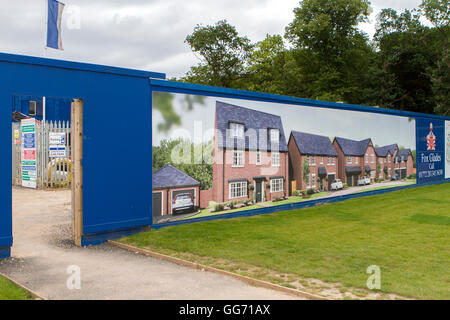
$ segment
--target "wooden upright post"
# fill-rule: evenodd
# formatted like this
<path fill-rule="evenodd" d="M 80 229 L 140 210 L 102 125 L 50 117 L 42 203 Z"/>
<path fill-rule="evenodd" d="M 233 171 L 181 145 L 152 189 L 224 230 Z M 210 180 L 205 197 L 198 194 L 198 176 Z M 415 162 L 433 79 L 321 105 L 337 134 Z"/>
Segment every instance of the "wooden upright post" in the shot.
<path fill-rule="evenodd" d="M 83 232 L 83 200 L 82 196 L 83 186 L 83 170 L 82 166 L 83 148 L 83 101 L 75 98 L 71 105 L 71 146 L 72 176 L 72 207 L 71 205 L 72 213 L 72 219 L 73 239 L 76 246 L 81 246 L 81 239 Z"/>

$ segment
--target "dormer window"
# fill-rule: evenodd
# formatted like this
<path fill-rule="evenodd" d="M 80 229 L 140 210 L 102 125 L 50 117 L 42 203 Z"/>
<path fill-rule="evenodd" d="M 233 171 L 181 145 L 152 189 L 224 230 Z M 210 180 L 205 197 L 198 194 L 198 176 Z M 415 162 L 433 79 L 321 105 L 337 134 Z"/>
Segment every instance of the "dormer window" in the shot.
<path fill-rule="evenodd" d="M 270 141 L 274 143 L 279 143 L 279 138 L 280 134 L 278 129 L 269 129 L 269 133 Z"/>
<path fill-rule="evenodd" d="M 231 137 L 244 138 L 244 126 L 243 124 L 231 122 L 230 125 L 230 131 Z"/>

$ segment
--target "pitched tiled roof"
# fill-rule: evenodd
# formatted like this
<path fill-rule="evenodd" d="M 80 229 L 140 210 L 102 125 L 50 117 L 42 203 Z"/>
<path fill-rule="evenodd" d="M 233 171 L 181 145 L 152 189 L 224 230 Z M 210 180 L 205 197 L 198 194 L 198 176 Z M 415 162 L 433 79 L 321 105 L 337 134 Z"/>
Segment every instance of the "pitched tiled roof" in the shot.
<path fill-rule="evenodd" d="M 391 144 L 393 145 L 389 145 L 381 147 L 375 148 L 375 152 L 378 157 L 386 157 L 388 153 L 388 152 L 392 155 L 394 155 L 396 147 L 397 148 L 398 148 L 397 144 Z"/>
<path fill-rule="evenodd" d="M 217 128 L 221 133 L 223 138 L 218 141 L 219 148 L 254 150 L 269 151 L 276 151 L 287 152 L 286 140 L 280 116 L 238 106 L 217 101 L 216 104 L 216 114 Z M 243 124 L 246 133 L 252 132 L 255 135 L 251 137 L 246 134 L 244 139 L 240 139 L 232 137 L 226 135 L 227 130 L 232 122 Z M 280 134 L 279 141 L 279 146 L 271 144 L 268 134 L 268 129 L 278 129 Z"/>
<path fill-rule="evenodd" d="M 407 161 L 408 157 L 411 152 L 411 150 L 409 149 L 398 150 L 395 160 L 396 162 L 400 161 L 402 156 L 403 156 L 404 161 Z"/>
<path fill-rule="evenodd" d="M 163 167 L 159 169 L 152 174 L 152 179 L 153 189 L 158 188 L 180 187 L 189 186 L 196 186 L 201 184 L 199 182 L 172 165 L 168 164 Z"/>
<path fill-rule="evenodd" d="M 364 155 L 371 140 L 370 138 L 365 140 L 357 141 L 349 139 L 338 137 L 335 138 L 342 150 L 345 156 L 362 156 Z"/>
<path fill-rule="evenodd" d="M 291 135 L 295 141 L 300 153 L 302 154 L 309 155 L 334 156 L 338 156 L 337 152 L 328 137 L 312 134 L 302 132 L 292 131 Z"/>

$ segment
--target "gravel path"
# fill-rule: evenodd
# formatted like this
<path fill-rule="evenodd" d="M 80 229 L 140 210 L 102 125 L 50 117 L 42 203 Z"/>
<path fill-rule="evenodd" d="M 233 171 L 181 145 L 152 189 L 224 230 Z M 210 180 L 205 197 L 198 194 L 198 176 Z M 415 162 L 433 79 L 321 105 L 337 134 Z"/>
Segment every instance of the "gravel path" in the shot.
<path fill-rule="evenodd" d="M 251 286 L 233 278 L 180 266 L 164 261 L 132 253 L 107 244 L 82 248 L 74 247 L 71 240 L 70 190 L 40 191 L 13 187 L 13 206 L 14 244 L 12 250 L 13 258 L 0 260 L 0 271 L 45 297 L 51 299 L 228 299 L 299 299 L 293 296 L 268 289 Z M 71 264 L 81 268 L 81 289 L 68 289 L 66 283 L 69 276 L 67 269 Z"/>

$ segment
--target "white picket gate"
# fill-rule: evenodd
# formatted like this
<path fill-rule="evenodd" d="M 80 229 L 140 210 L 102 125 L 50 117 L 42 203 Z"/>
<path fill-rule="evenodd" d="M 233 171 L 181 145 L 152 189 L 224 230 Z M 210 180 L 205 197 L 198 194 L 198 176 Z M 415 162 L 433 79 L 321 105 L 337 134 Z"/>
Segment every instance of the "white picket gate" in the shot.
<path fill-rule="evenodd" d="M 70 134 L 70 121 L 46 121 L 45 124 L 41 123 L 36 125 L 36 150 L 37 172 L 37 188 L 43 189 L 48 188 L 70 187 L 71 183 L 71 157 Z M 22 185 L 22 149 L 21 140 L 22 136 L 21 127 L 19 122 L 12 122 L 12 185 Z M 66 152 L 64 157 L 50 157 L 49 140 L 50 133 L 65 133 L 65 142 Z"/>

